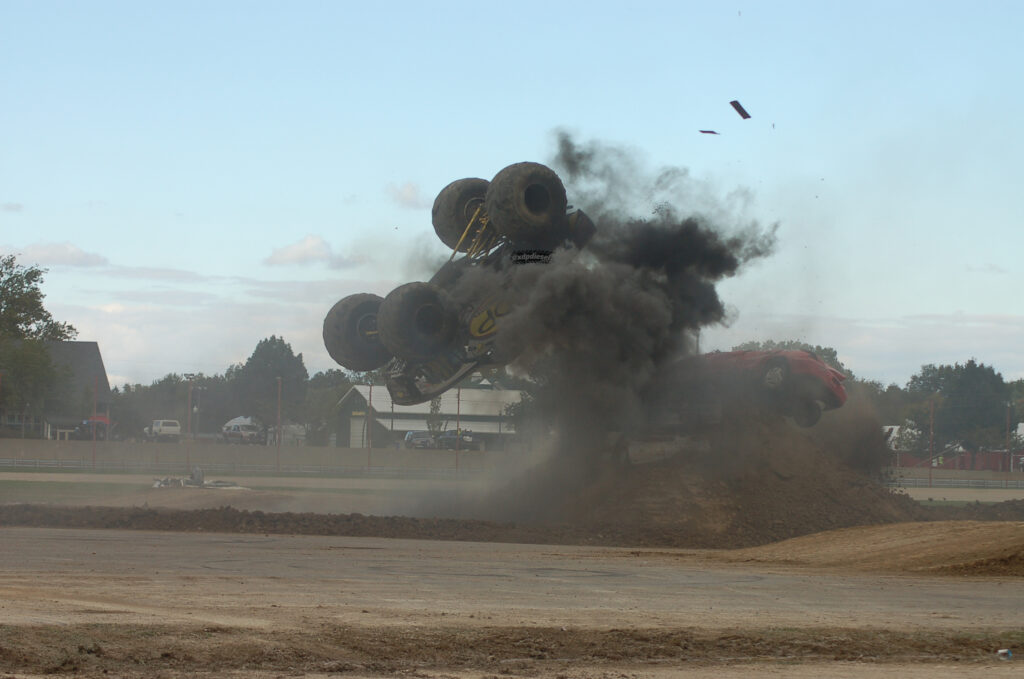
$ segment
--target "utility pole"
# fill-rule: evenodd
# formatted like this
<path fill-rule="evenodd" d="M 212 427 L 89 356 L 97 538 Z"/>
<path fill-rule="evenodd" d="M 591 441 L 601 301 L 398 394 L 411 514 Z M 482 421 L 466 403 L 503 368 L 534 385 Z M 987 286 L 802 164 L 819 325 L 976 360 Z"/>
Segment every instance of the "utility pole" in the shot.
<path fill-rule="evenodd" d="M 934 453 L 933 449 L 934 439 L 934 399 L 930 403 L 930 419 L 929 442 L 929 488 L 932 488 L 932 472 L 934 464 Z"/>
<path fill-rule="evenodd" d="M 201 405 L 201 396 L 207 387 L 197 386 L 194 390 L 196 398 L 196 403 L 192 408 L 192 412 L 195 416 L 194 431 L 192 431 L 192 438 L 197 439 L 199 430 L 201 427 L 200 421 Z"/>
<path fill-rule="evenodd" d="M 191 404 L 193 384 L 194 375 L 190 374 L 186 376 L 189 381 L 188 385 L 187 410 L 186 417 L 187 421 L 185 441 L 186 449 L 186 472 L 190 474 L 191 472 L 190 457 L 190 448 L 191 444 L 189 439 L 191 431 Z"/>
<path fill-rule="evenodd" d="M 459 455 L 461 440 L 461 387 L 457 387 L 457 422 L 455 448 L 455 469 L 458 474 L 459 460 Z"/>
<path fill-rule="evenodd" d="M 1008 401 L 1006 409 L 1006 445 L 1005 445 L 1007 465 L 1007 471 L 1012 471 L 1012 459 L 1010 451 L 1010 417 L 1011 405 Z M 1004 488 L 1006 485 L 1006 481 L 1004 478 Z"/>
<path fill-rule="evenodd" d="M 278 375 L 277 380 L 277 446 L 276 463 L 277 473 L 280 474 L 280 456 L 282 436 L 281 423 L 281 407 L 282 385 L 282 377 Z"/>
<path fill-rule="evenodd" d="M 372 398 L 373 382 L 372 377 L 370 380 L 366 411 L 365 410 L 364 421 L 366 431 L 367 453 L 367 471 L 370 470 L 372 459 L 372 431 L 374 418 L 373 413 Z"/>
<path fill-rule="evenodd" d="M 98 376 L 94 375 L 93 398 L 93 402 L 91 422 L 92 436 L 92 468 L 95 469 L 96 463 L 96 426 L 97 404 Z"/>

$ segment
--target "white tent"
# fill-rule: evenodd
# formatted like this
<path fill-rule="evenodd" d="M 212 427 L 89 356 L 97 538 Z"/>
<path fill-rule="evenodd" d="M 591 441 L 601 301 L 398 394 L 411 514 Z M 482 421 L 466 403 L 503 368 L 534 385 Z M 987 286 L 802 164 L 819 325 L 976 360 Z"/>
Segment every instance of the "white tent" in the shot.
<path fill-rule="evenodd" d="M 245 416 L 239 416 L 228 421 L 222 426 L 222 430 L 227 429 L 235 425 L 252 425 L 261 426 L 261 424 L 257 418 Z"/>

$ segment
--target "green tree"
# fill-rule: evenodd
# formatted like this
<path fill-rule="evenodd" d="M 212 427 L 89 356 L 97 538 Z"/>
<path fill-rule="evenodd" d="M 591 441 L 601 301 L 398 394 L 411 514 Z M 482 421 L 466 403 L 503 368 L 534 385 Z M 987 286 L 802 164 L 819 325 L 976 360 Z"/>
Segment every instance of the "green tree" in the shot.
<path fill-rule="evenodd" d="M 147 386 L 141 385 L 124 385 L 123 389 L 112 392 L 111 416 L 118 426 L 119 434 L 126 438 L 136 438 L 142 436 L 142 430 L 156 419 L 178 419 L 184 432 L 188 421 L 187 415 L 188 383 L 180 374 L 168 374 Z"/>
<path fill-rule="evenodd" d="M 13 341 L 0 338 L 0 411 L 7 410 L 37 417 L 42 414 L 44 406 L 48 400 L 60 395 L 60 381 L 61 373 L 53 364 L 44 342 L 31 340 Z"/>
<path fill-rule="evenodd" d="M 196 413 L 197 421 L 195 425 L 196 431 L 208 434 L 212 433 L 219 434 L 224 423 L 240 414 L 240 408 L 230 381 L 223 375 L 204 376 L 200 375 L 195 380 L 193 400 L 194 404 L 198 409 Z"/>
<path fill-rule="evenodd" d="M 318 372 L 309 379 L 308 385 L 310 389 L 336 388 L 341 387 L 346 389 L 352 385 L 352 380 L 350 376 L 347 372 L 337 369 L 328 369 L 330 370 Z"/>
<path fill-rule="evenodd" d="M 534 397 L 527 390 L 522 390 L 520 396 L 520 401 L 506 405 L 504 410 L 504 414 L 508 419 L 509 426 L 517 433 L 522 433 L 526 427 L 526 423 L 537 416 L 537 411 Z"/>
<path fill-rule="evenodd" d="M 429 413 L 426 418 L 427 427 L 430 432 L 436 435 L 442 433 L 445 427 L 445 423 L 441 415 L 441 397 L 438 396 L 430 400 Z"/>
<path fill-rule="evenodd" d="M 388 366 L 386 365 L 370 371 L 356 372 L 349 373 L 349 379 L 354 384 L 380 386 L 386 384 L 388 373 Z"/>
<path fill-rule="evenodd" d="M 77 333 L 73 326 L 55 320 L 43 305 L 44 296 L 41 290 L 45 268 L 19 265 L 13 255 L 0 257 L 0 410 L 10 410 L 38 416 L 42 411 L 47 398 L 59 395 L 60 373 L 55 367 L 45 347 L 45 342 L 73 339 Z"/>
<path fill-rule="evenodd" d="M 881 382 L 869 380 L 857 380 L 855 386 L 851 385 L 851 397 L 855 390 L 865 397 L 872 404 L 881 424 L 896 425 L 902 424 L 911 415 L 911 411 L 919 400 L 913 398 L 897 384 L 890 384 L 884 387 Z"/>
<path fill-rule="evenodd" d="M 307 427 L 307 436 L 306 441 L 308 445 L 327 445 L 332 432 L 337 434 L 337 403 L 352 386 L 349 375 L 342 370 L 333 369 L 317 373 L 308 380 L 305 402 L 305 415 Z"/>
<path fill-rule="evenodd" d="M 232 381 L 232 388 L 244 415 L 254 415 L 266 424 L 277 423 L 278 378 L 281 378 L 281 411 L 283 420 L 303 421 L 308 375 L 301 354 L 295 355 L 290 346 L 283 338 L 272 336 L 259 342 L 254 351 L 244 365 L 229 368 L 227 378 Z"/>
<path fill-rule="evenodd" d="M 945 365 L 926 364 L 908 381 L 907 392 L 918 401 L 913 419 L 921 429 L 927 430 L 931 415 L 929 410 L 934 402 L 934 430 L 937 447 L 956 442 L 971 450 L 981 447 L 1001 447 L 1005 443 L 1007 412 L 1009 406 L 1011 422 L 1015 421 L 1012 411 L 1011 390 L 1000 374 L 991 367 L 970 358 L 965 364 Z"/>
<path fill-rule="evenodd" d="M 70 324 L 55 321 L 43 305 L 44 296 L 40 288 L 46 270 L 35 266 L 24 266 L 17 263 L 13 255 L 0 257 L 0 338 L 22 340 L 72 340 L 78 333 Z"/>

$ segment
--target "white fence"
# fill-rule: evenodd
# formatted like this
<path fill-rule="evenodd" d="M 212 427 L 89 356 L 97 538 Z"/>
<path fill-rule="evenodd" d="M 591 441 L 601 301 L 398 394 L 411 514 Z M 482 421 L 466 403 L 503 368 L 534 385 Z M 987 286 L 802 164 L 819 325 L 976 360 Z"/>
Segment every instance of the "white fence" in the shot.
<path fill-rule="evenodd" d="M 968 488 L 991 489 L 1024 489 L 1024 480 L 1004 479 L 977 479 L 943 478 L 938 477 L 930 480 L 926 478 L 903 478 L 891 479 L 885 484 L 890 487 L 913 488 L 929 487 L 938 488 Z"/>

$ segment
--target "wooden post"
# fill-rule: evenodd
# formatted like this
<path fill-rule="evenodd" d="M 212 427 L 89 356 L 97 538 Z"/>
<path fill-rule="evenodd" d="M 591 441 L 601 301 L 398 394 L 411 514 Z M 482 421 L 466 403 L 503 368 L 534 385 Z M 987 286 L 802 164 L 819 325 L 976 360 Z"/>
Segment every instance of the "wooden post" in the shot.
<path fill-rule="evenodd" d="M 367 434 L 367 470 L 369 470 L 371 465 L 372 443 L 372 426 L 373 422 L 372 415 L 373 411 L 372 404 L 372 390 L 373 386 L 372 379 L 369 388 L 368 399 L 366 413 L 364 420 L 366 424 Z"/>
<path fill-rule="evenodd" d="M 1006 453 L 1005 457 L 1007 462 L 1007 472 L 1012 471 L 1012 459 L 1010 451 L 1010 404 L 1008 401 L 1006 411 Z M 1004 476 L 1004 488 L 1007 487 L 1007 480 Z"/>
<path fill-rule="evenodd" d="M 92 467 L 95 471 L 96 463 L 96 421 L 95 417 L 97 414 L 97 402 L 98 380 L 98 376 L 94 376 L 93 403 L 91 423 L 92 435 Z"/>
<path fill-rule="evenodd" d="M 934 436 L 934 399 L 930 403 L 930 421 L 929 444 L 929 488 L 932 488 L 932 472 L 934 465 L 934 454 L 933 450 Z"/>
<path fill-rule="evenodd" d="M 276 465 L 277 473 L 280 474 L 280 456 L 282 436 L 281 423 L 281 406 L 282 384 L 282 377 L 278 376 L 277 379 L 277 420 Z"/>
<path fill-rule="evenodd" d="M 191 402 L 193 383 L 193 379 L 191 376 L 189 379 L 187 403 L 187 424 L 185 436 L 186 454 L 186 473 L 191 474 L 190 457 L 190 450 L 191 444 L 189 438 L 189 434 L 191 430 Z"/>
<path fill-rule="evenodd" d="M 457 387 L 457 422 L 455 448 L 455 464 L 456 472 L 458 472 L 459 462 L 459 455 L 461 439 L 461 387 Z"/>

